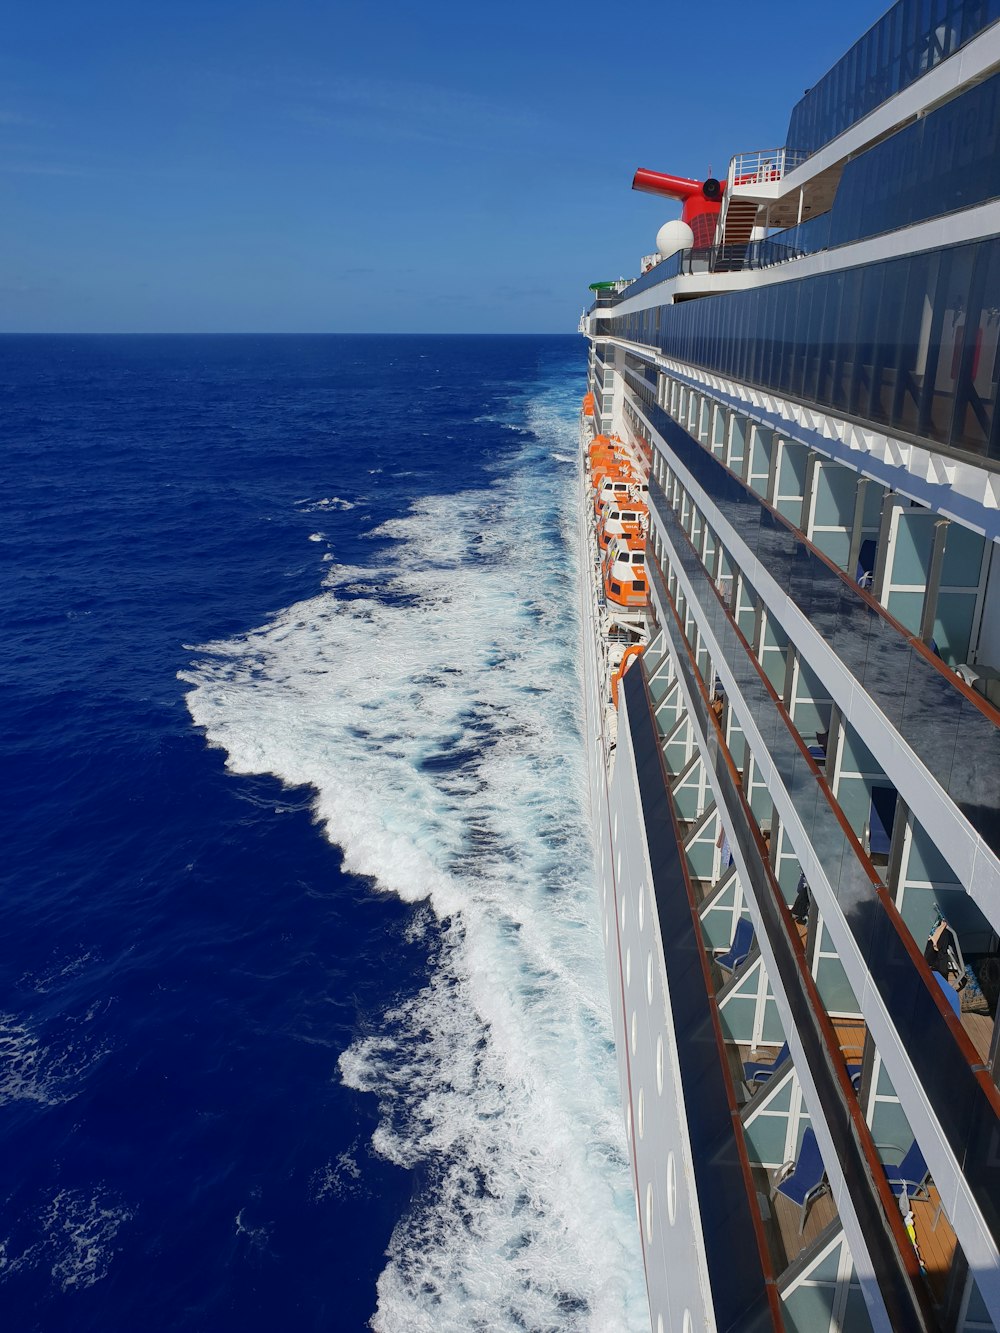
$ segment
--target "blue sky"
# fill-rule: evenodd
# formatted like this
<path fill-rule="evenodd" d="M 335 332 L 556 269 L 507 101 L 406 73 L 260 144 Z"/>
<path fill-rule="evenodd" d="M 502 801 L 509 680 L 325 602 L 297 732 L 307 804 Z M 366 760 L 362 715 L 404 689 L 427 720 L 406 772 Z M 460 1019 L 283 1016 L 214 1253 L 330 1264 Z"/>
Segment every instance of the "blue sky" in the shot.
<path fill-rule="evenodd" d="M 0 69 L 0 331 L 571 332 L 592 280 L 636 272 L 660 224 L 679 210 L 629 189 L 637 165 L 687 175 L 724 174 L 731 153 L 783 143 L 790 107 L 886 7 L 846 0 L 822 10 L 785 0 L 756 8 L 723 0 L 714 5 L 545 3 L 324 3 L 313 0 L 173 0 L 168 4 L 37 0 L 6 9 Z"/>

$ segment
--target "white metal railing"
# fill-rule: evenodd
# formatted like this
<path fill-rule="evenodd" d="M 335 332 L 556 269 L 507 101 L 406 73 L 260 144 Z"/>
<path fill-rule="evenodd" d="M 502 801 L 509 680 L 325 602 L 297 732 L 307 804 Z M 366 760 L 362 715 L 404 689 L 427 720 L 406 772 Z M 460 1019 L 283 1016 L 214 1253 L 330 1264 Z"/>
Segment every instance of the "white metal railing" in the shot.
<path fill-rule="evenodd" d="M 785 147 L 779 147 L 765 150 L 757 150 L 736 155 L 731 159 L 728 176 L 728 184 L 731 189 L 735 185 L 763 184 L 776 182 L 804 160 L 808 154 Z"/>

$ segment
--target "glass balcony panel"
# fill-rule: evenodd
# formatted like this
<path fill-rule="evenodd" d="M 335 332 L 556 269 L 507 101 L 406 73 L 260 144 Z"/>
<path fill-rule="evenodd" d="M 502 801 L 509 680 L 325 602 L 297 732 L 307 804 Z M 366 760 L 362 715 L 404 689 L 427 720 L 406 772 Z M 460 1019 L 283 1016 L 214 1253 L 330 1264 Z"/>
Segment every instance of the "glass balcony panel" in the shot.
<path fill-rule="evenodd" d="M 906 297 L 906 269 L 904 264 L 886 264 L 884 271 L 884 280 L 874 328 L 873 366 L 871 392 L 865 415 L 874 421 L 888 425 L 892 418 L 892 409 L 895 396 L 903 315 Z"/>
<path fill-rule="evenodd" d="M 869 410 L 874 370 L 874 342 L 882 296 L 884 277 L 884 265 L 879 267 L 861 270 L 862 279 L 859 300 L 859 313 L 855 343 L 854 362 L 849 392 L 848 409 L 851 415 L 869 418 L 871 414 Z"/>
<path fill-rule="evenodd" d="M 973 247 L 961 247 L 944 253 L 938 282 L 936 311 L 929 353 L 929 364 L 935 365 L 933 385 L 929 402 L 925 405 L 926 432 L 931 439 L 944 443 L 950 442 L 952 418 L 964 344 L 965 316 L 968 306 L 974 258 Z"/>

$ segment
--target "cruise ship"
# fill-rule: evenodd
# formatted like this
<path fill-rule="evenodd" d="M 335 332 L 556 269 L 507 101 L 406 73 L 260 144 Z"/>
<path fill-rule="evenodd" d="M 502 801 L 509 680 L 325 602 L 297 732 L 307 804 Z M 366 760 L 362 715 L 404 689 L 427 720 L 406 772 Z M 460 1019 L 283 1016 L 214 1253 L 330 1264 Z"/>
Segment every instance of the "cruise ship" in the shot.
<path fill-rule="evenodd" d="M 1000 0 L 899 0 L 793 107 L 784 146 L 734 155 L 725 179 L 696 180 L 642 167 L 633 185 L 680 204 L 635 279 L 596 283 L 580 328 L 589 342 L 589 389 L 580 412 L 585 722 L 609 988 L 652 1331 L 1000 1330 L 1000 557 Z"/>

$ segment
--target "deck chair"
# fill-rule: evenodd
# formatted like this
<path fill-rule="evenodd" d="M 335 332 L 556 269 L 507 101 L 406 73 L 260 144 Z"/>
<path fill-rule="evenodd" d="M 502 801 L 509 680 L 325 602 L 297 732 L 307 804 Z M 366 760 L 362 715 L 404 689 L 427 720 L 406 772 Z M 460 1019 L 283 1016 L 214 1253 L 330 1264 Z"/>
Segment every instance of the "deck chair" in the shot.
<path fill-rule="evenodd" d="M 797 1160 L 792 1163 L 787 1163 L 778 1169 L 772 1195 L 780 1193 L 797 1205 L 801 1211 L 799 1229 L 799 1235 L 803 1233 L 810 1204 L 828 1188 L 825 1178 L 825 1172 L 815 1133 L 808 1127 L 804 1132 Z"/>
<path fill-rule="evenodd" d="M 859 587 L 870 589 L 873 584 L 877 550 L 877 542 L 873 539 L 867 539 L 861 543 L 856 571 L 856 581 Z"/>
<path fill-rule="evenodd" d="M 893 1194 L 898 1198 L 905 1192 L 909 1198 L 930 1199 L 927 1184 L 929 1173 L 926 1162 L 915 1139 L 900 1163 L 896 1166 L 882 1165 Z M 894 1145 L 875 1145 L 881 1150 L 887 1148 L 898 1151 Z"/>
<path fill-rule="evenodd" d="M 735 973 L 748 956 L 754 941 L 754 926 L 748 917 L 741 916 L 737 923 L 731 944 L 728 950 L 716 955 L 715 960 L 721 968 L 730 973 Z"/>
<path fill-rule="evenodd" d="M 872 786 L 868 827 L 868 839 L 869 855 L 889 857 L 898 794 L 895 788 L 883 786 Z"/>
<path fill-rule="evenodd" d="M 961 1021 L 961 998 L 950 983 L 938 971 L 933 971 L 932 974 L 956 1015 Z"/>
<path fill-rule="evenodd" d="M 748 1087 L 754 1083 L 760 1084 L 770 1080 L 788 1060 L 790 1055 L 787 1041 L 782 1046 L 771 1063 L 752 1062 L 743 1062 L 743 1068 L 744 1080 Z"/>

